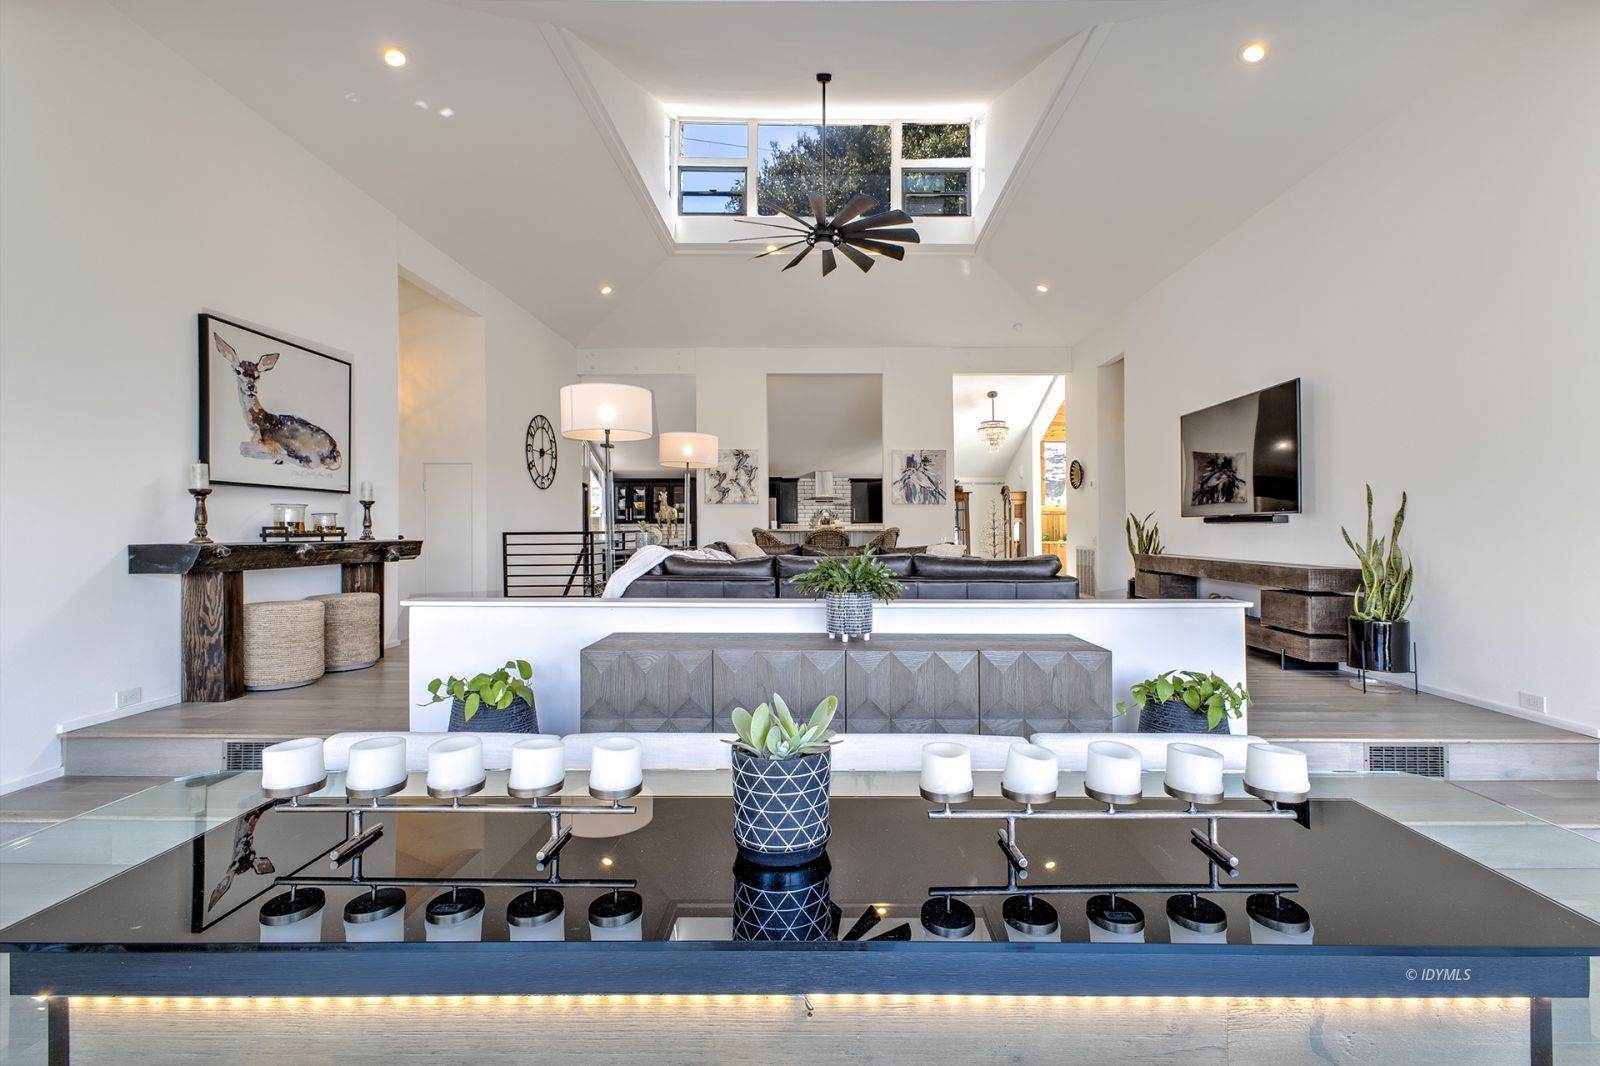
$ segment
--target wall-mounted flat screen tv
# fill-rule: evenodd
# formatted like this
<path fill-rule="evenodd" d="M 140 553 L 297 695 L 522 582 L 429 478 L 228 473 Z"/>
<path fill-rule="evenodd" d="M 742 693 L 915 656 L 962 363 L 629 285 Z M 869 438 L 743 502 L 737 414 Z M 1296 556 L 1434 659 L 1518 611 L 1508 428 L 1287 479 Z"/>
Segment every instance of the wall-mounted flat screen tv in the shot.
<path fill-rule="evenodd" d="M 1300 513 L 1301 509 L 1301 454 L 1300 379 L 1296 379 L 1181 416 L 1181 515 L 1191 517 Z"/>

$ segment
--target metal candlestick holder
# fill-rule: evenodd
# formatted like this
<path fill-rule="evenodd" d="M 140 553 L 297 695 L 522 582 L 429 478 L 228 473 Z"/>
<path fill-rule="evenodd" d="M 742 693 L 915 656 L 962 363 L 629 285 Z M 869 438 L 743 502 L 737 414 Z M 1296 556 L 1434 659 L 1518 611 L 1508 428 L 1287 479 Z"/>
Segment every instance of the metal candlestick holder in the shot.
<path fill-rule="evenodd" d="M 359 500 L 363 509 L 362 532 L 359 540 L 368 541 L 375 539 L 372 532 L 372 524 L 371 509 L 375 500 Z"/>
<path fill-rule="evenodd" d="M 206 499 L 213 491 L 209 488 L 200 489 L 190 488 L 189 492 L 195 499 L 194 519 L 195 535 L 188 543 L 195 544 L 209 544 L 214 543 L 208 535 L 208 519 Z"/>

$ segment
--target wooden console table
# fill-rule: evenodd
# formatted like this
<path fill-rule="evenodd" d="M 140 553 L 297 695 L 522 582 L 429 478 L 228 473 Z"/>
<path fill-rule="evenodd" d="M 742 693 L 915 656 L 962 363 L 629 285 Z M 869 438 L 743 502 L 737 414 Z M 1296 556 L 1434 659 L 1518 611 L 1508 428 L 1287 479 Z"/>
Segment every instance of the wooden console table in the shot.
<path fill-rule="evenodd" d="M 1276 653 L 1286 668 L 1290 659 L 1321 666 L 1332 666 L 1346 659 L 1347 620 L 1353 608 L 1353 593 L 1360 587 L 1361 573 L 1359 568 L 1143 554 L 1135 557 L 1135 593 L 1138 598 L 1196 598 L 1199 577 L 1261 587 L 1260 619 L 1246 618 L 1246 645 Z"/>
<path fill-rule="evenodd" d="M 722 634 L 680 633 L 617 633 L 584 647 L 580 657 L 580 726 L 583 731 L 713 732 L 730 730 L 733 707 L 753 708 L 779 693 L 797 716 L 809 716 L 819 699 L 838 696 L 841 704 L 834 728 L 854 732 L 1029 734 L 1037 732 L 1098 732 L 1111 730 L 1111 652 L 1074 636 L 877 634 L 867 642 L 838 643 L 820 633 Z"/>
<path fill-rule="evenodd" d="M 183 578 L 181 617 L 182 635 L 182 699 L 187 702 L 222 702 L 243 695 L 243 647 L 244 571 L 334 565 L 342 566 L 341 590 L 347 592 L 376 592 L 380 595 L 379 650 L 383 650 L 384 563 L 418 558 L 423 548 L 420 539 L 330 542 L 250 543 L 195 545 L 186 543 L 129 545 L 129 574 L 171 574 Z"/>

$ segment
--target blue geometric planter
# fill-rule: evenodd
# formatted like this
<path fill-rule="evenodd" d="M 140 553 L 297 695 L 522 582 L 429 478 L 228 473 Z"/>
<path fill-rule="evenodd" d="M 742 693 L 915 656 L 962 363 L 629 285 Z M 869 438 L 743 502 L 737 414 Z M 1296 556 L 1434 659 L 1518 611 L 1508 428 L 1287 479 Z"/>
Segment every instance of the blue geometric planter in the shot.
<path fill-rule="evenodd" d="M 835 936 L 838 910 L 829 897 L 829 874 L 832 866 L 824 853 L 813 861 L 797 867 L 760 866 L 741 857 L 734 865 L 733 936 L 734 941 L 831 941 Z"/>
<path fill-rule="evenodd" d="M 831 750 L 782 760 L 758 757 L 739 747 L 732 748 L 732 785 L 735 841 L 740 855 L 753 863 L 768 866 L 798 866 L 822 856 L 829 836 L 829 793 L 831 781 Z"/>

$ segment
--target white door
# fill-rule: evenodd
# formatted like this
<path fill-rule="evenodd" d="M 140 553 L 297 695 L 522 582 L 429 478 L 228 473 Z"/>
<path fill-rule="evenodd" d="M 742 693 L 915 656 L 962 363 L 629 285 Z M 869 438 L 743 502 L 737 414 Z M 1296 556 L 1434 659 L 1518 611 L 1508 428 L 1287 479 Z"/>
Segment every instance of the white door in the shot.
<path fill-rule="evenodd" d="M 468 593 L 474 591 L 472 549 L 476 539 L 473 527 L 473 467 L 467 463 L 425 463 L 424 467 L 423 490 L 424 502 L 424 548 L 420 560 L 425 572 L 423 592 L 428 593 Z"/>

